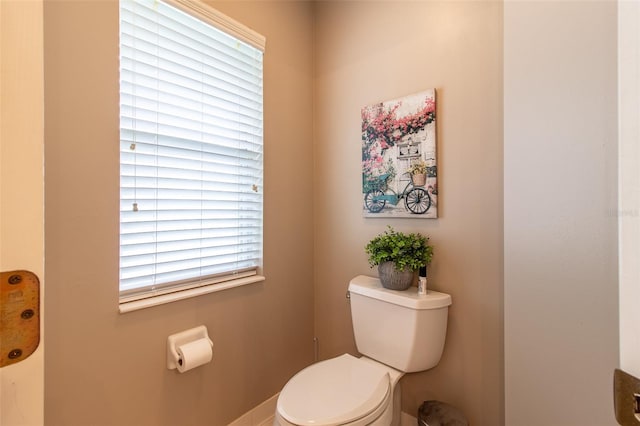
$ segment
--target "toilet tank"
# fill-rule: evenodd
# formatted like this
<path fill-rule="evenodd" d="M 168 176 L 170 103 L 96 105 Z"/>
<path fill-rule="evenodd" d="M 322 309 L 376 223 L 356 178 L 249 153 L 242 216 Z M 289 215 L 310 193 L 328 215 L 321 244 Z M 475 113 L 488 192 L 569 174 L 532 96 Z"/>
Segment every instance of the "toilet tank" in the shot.
<path fill-rule="evenodd" d="M 418 295 L 416 286 L 404 291 L 398 291 L 383 288 L 378 278 L 360 275 L 351 280 L 349 287 L 354 334 L 357 348 L 361 354 L 404 372 L 414 372 L 427 370 L 437 365 L 440 360 L 444 347 L 447 324 L 448 306 L 452 303 L 450 295 L 430 290 L 424 295 Z"/>

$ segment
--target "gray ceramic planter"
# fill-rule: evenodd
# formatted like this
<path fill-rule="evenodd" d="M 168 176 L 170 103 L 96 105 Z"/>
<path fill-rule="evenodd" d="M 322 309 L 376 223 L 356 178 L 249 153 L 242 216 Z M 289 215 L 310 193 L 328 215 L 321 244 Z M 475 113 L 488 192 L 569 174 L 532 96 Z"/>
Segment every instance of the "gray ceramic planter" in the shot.
<path fill-rule="evenodd" d="M 394 262 L 387 261 L 389 262 L 384 262 L 377 266 L 380 280 L 384 288 L 395 290 L 407 290 L 412 284 L 414 274 L 413 270 L 406 268 L 403 270 L 397 270 Z"/>

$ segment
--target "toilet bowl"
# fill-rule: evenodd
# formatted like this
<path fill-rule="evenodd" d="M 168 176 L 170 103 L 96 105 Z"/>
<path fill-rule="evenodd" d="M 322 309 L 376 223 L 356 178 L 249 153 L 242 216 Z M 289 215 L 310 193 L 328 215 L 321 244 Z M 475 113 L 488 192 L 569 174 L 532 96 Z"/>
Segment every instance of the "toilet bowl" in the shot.
<path fill-rule="evenodd" d="M 394 404 L 400 404 L 400 388 L 396 385 L 404 373 L 365 357 L 357 358 L 347 353 L 341 356 L 317 363 L 304 369 L 291 378 L 279 395 L 274 425 L 279 426 L 330 426 L 337 425 L 362 426 L 366 425 L 387 426 L 393 424 Z"/>
<path fill-rule="evenodd" d="M 384 289 L 376 277 L 359 276 L 350 281 L 349 288 L 354 334 L 357 349 L 363 355 L 359 358 L 346 354 L 314 364 L 304 369 L 292 377 L 283 388 L 278 398 L 274 426 L 336 426 L 340 425 L 357 426 L 398 426 L 400 418 L 400 378 L 406 373 L 428 370 L 438 364 L 443 351 L 446 332 L 448 309 L 452 298 L 447 294 L 431 291 L 424 295 L 417 295 L 417 287 L 404 291 Z"/>

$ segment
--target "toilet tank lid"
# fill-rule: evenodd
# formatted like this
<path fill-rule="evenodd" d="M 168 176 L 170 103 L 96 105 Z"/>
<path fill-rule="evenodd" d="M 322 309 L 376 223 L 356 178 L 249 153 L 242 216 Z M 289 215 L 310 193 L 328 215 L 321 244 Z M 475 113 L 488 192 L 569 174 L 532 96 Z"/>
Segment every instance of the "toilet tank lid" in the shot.
<path fill-rule="evenodd" d="M 349 292 L 354 293 L 417 310 L 432 309 L 446 307 L 452 304 L 452 299 L 450 295 L 432 290 L 428 290 L 426 295 L 417 295 L 417 288 L 413 286 L 406 290 L 400 291 L 387 289 L 382 286 L 378 278 L 363 275 L 359 275 L 351 280 L 349 286 Z"/>

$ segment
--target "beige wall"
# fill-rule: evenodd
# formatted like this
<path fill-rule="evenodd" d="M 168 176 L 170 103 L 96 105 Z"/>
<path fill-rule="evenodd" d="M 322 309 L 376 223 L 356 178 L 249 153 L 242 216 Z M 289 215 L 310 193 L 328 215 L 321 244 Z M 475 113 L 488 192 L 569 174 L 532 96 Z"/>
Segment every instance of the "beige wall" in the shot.
<path fill-rule="evenodd" d="M 453 299 L 444 354 L 441 363 L 432 370 L 403 377 L 403 411 L 415 415 L 421 402 L 432 398 L 446 401 L 462 409 L 472 424 L 491 426 L 502 424 L 503 412 L 502 297 L 502 213 L 502 4 L 498 2 L 317 2 L 316 10 L 314 198 L 315 206 L 315 319 L 321 359 L 346 351 L 355 352 L 349 309 L 345 294 L 349 280 L 357 274 L 377 274 L 367 264 L 363 246 L 389 224 L 402 231 L 419 231 L 430 236 L 435 249 L 430 281 L 432 288 L 452 294 Z M 411 94 L 429 88 L 437 88 L 439 220 L 364 219 L 361 212 L 360 109 L 366 105 Z"/>
<path fill-rule="evenodd" d="M 312 203 L 310 192 L 312 153 L 312 9 L 309 3 L 216 2 L 215 7 L 266 35 L 265 78 L 265 260 L 266 282 L 122 315 L 118 313 L 118 2 L 114 1 L 46 1 L 44 14 L 45 63 L 45 103 L 47 336 L 45 424 L 50 425 L 224 425 L 277 392 L 292 374 L 313 360 Z M 166 336 L 200 324 L 207 325 L 215 346 L 214 362 L 182 375 L 166 369 Z"/>
<path fill-rule="evenodd" d="M 630 214 L 617 211 L 617 25 L 616 2 L 509 2 L 505 3 L 504 50 L 504 152 L 505 210 L 504 219 L 505 271 L 504 292 L 505 318 L 506 424 L 510 426 L 538 426 L 552 424 L 571 426 L 602 426 L 615 424 L 612 400 L 612 373 L 618 362 L 618 329 L 617 214 Z"/>

